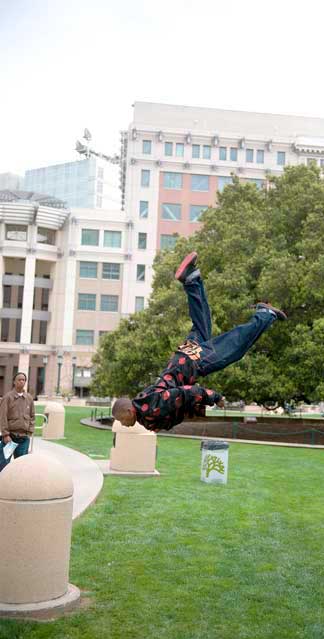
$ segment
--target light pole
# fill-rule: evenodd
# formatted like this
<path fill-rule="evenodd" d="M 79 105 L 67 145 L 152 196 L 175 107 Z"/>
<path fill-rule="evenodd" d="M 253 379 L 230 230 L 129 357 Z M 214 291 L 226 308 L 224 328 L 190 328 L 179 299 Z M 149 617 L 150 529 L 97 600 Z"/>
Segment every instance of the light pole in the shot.
<path fill-rule="evenodd" d="M 45 389 L 46 371 L 46 367 L 48 363 L 48 356 L 43 356 L 44 374 L 43 379 L 43 383 L 42 394 L 45 395 Z"/>
<path fill-rule="evenodd" d="M 57 379 L 57 383 L 56 394 L 59 395 L 60 393 L 60 388 L 61 370 L 63 362 L 63 356 L 62 354 L 58 354 L 57 356 L 58 372 Z"/>
<path fill-rule="evenodd" d="M 75 393 L 75 372 L 76 368 L 77 358 L 76 356 L 72 356 L 72 388 L 73 396 Z"/>

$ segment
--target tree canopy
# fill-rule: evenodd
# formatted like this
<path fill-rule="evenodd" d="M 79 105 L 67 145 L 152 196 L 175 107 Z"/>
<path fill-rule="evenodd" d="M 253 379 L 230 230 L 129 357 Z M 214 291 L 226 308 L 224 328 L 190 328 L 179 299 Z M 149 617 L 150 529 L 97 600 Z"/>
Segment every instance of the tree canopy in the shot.
<path fill-rule="evenodd" d="M 242 399 L 247 402 L 255 401 L 261 403 L 275 401 L 282 405 L 286 401 L 318 401 L 324 398 L 324 186 L 319 169 L 315 165 L 287 167 L 281 177 L 269 177 L 268 188 L 258 190 L 255 184 L 241 182 L 236 178 L 218 196 L 218 208 L 210 208 L 202 214 L 202 228 L 189 238 L 179 238 L 174 251 L 160 251 L 155 258 L 153 287 L 148 308 L 121 321 L 117 330 L 104 336 L 94 358 L 96 370 L 92 389 L 96 395 L 133 395 L 153 380 L 167 361 L 171 353 L 184 339 L 190 327 L 186 298 L 181 286 L 174 278 L 176 267 L 187 252 L 197 250 L 199 257 L 199 267 L 202 273 L 213 317 L 213 333 L 217 334 L 247 320 L 251 313 L 251 305 L 260 300 L 267 300 L 287 311 L 289 322 L 276 322 L 241 361 L 208 378 L 208 385 L 220 391 L 230 400 Z"/>

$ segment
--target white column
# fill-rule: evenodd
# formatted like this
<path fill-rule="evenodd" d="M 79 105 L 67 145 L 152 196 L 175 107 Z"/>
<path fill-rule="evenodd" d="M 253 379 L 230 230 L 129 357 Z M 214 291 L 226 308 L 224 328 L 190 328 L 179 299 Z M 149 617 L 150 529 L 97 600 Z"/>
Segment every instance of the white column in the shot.
<path fill-rule="evenodd" d="M 65 288 L 64 309 L 61 310 L 64 312 L 63 320 L 62 345 L 67 346 L 71 346 L 73 343 L 73 332 L 74 320 L 75 298 L 76 277 L 77 261 L 75 256 L 71 256 L 66 260 L 65 283 Z"/>
<path fill-rule="evenodd" d="M 18 367 L 18 372 L 24 373 L 26 375 L 27 379 L 26 389 L 28 388 L 29 378 L 28 380 L 29 370 L 29 365 L 30 357 L 29 353 L 21 353 L 19 354 Z"/>
<path fill-rule="evenodd" d="M 36 258 L 34 255 L 27 255 L 25 263 L 24 284 L 22 313 L 21 334 L 20 342 L 23 344 L 30 344 L 31 340 L 32 319 L 33 307 L 34 285 L 35 276 Z"/>
<path fill-rule="evenodd" d="M 3 306 L 3 284 L 4 266 L 4 259 L 2 255 L 0 255 L 0 308 L 4 307 Z"/>

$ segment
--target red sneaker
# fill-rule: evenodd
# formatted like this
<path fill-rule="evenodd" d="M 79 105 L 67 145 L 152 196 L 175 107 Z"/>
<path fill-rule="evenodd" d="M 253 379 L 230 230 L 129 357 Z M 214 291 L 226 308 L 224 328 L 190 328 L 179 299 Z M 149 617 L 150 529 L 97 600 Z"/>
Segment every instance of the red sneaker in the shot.
<path fill-rule="evenodd" d="M 181 282 L 184 283 L 187 277 L 195 270 L 195 266 L 197 261 L 198 255 L 195 251 L 187 255 L 182 261 L 177 270 L 175 274 L 175 278 Z"/>

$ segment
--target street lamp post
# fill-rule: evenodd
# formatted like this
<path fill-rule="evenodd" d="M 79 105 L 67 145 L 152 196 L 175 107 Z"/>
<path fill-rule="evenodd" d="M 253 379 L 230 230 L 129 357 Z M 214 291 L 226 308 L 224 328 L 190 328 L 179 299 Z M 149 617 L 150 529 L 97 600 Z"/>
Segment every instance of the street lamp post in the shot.
<path fill-rule="evenodd" d="M 75 393 L 75 374 L 76 368 L 77 358 L 76 356 L 72 356 L 72 388 L 73 396 Z"/>
<path fill-rule="evenodd" d="M 48 356 L 43 356 L 44 374 L 43 379 L 43 383 L 42 394 L 45 395 L 45 390 L 46 372 L 46 367 L 48 363 Z"/>
<path fill-rule="evenodd" d="M 60 386 L 61 374 L 61 370 L 63 362 L 63 356 L 62 354 L 58 354 L 57 356 L 58 372 L 57 379 L 57 383 L 56 394 L 59 395 L 60 393 Z"/>

